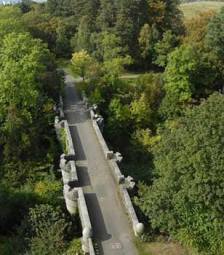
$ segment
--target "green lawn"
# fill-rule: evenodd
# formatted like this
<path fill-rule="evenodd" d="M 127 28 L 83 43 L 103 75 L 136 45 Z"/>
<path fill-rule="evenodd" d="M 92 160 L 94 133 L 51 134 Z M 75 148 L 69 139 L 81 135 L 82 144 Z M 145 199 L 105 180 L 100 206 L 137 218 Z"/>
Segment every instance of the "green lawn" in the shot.
<path fill-rule="evenodd" d="M 139 76 L 140 75 L 143 73 L 137 73 L 127 72 L 123 74 L 122 74 L 120 78 L 123 79 L 137 79 Z"/>
<path fill-rule="evenodd" d="M 189 19 L 195 16 L 201 12 L 207 11 L 211 10 L 218 11 L 223 7 L 224 7 L 224 2 L 212 1 L 200 1 L 198 2 L 184 3 L 180 5 L 180 8 L 184 14 L 185 19 Z"/>
<path fill-rule="evenodd" d="M 160 241 L 154 242 L 144 242 L 136 241 L 136 246 L 140 255 L 196 255 L 196 254 L 185 249 L 180 245 L 176 243 L 172 242 L 164 242 Z"/>

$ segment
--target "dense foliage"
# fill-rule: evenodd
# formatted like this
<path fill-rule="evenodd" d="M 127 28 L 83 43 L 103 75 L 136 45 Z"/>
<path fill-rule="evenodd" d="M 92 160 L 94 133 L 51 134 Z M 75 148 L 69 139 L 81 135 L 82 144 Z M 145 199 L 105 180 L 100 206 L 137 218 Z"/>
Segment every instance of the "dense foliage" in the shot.
<path fill-rule="evenodd" d="M 1 162 L 0 167 L 0 254 L 63 254 L 68 250 L 71 239 L 78 235 L 79 224 L 77 219 L 70 218 L 66 213 L 62 198 L 62 185 L 56 173 L 58 166 L 58 160 L 61 149 L 56 140 L 53 124 L 54 120 L 54 106 L 57 102 L 61 90 L 62 80 L 57 68 L 54 55 L 40 39 L 35 39 L 29 32 L 29 28 L 25 23 L 23 14 L 19 8 L 15 6 L 0 7 L 0 28 L 1 32 L 0 57 L 0 155 Z M 29 11 L 24 3 L 20 7 L 25 12 Z"/>
<path fill-rule="evenodd" d="M 139 203 L 142 209 L 145 213 L 151 219 L 152 227 L 157 228 L 165 232 L 169 232 L 172 236 L 194 247 L 197 247 L 199 251 L 205 251 L 206 254 L 223 254 L 224 224 L 223 212 L 224 206 L 223 201 L 224 197 L 223 186 L 223 165 L 224 161 L 222 152 L 224 148 L 223 138 L 224 130 L 224 117 L 223 113 L 224 101 L 224 96 L 218 93 L 211 96 L 204 102 L 200 105 L 186 112 L 185 116 L 177 120 L 175 126 L 168 126 L 160 131 L 161 140 L 154 148 L 154 158 L 155 170 L 154 174 L 156 179 L 151 187 L 141 186 L 140 191 Z"/>
<path fill-rule="evenodd" d="M 36 4 L 28 2 L 24 2 L 19 6 L 24 13 L 22 20 L 27 26 L 27 28 L 34 37 L 41 38 L 58 57 L 69 57 L 75 51 L 86 50 L 90 54 L 100 59 L 103 57 L 102 53 L 99 49 L 105 33 L 113 34 L 118 38 L 123 54 L 131 56 L 134 61 L 133 64 L 140 66 L 149 66 L 153 59 L 157 57 L 157 53 L 153 50 L 152 54 L 142 54 L 141 52 L 147 50 L 145 45 L 139 44 L 139 40 L 142 41 L 141 37 L 149 38 L 149 43 L 153 49 L 155 44 L 163 39 L 163 35 L 168 29 L 176 36 L 181 35 L 184 30 L 181 18 L 181 14 L 177 6 L 176 0 L 168 1 L 164 0 L 160 1 L 153 0 L 149 1 L 145 0 L 140 1 L 130 0 L 115 1 L 113 0 L 74 0 L 69 1 L 65 0 L 50 0 L 45 4 Z M 144 30 L 145 25 L 149 28 Z"/>
<path fill-rule="evenodd" d="M 136 199 L 137 210 L 153 234 L 169 236 L 194 249 L 201 254 L 220 255 L 224 254 L 223 186 L 223 125 L 224 43 L 224 8 L 220 13 L 206 12 L 184 23 L 176 0 L 118 0 L 49 0 L 45 3 L 36 3 L 25 1 L 14 6 L 0 7 L 0 187 L 0 236 L 0 254 L 73 254 L 80 250 L 80 244 L 76 239 L 70 242 L 78 232 L 78 221 L 69 217 L 60 198 L 62 188 L 56 172 L 58 155 L 61 149 L 57 144 L 53 130 L 53 106 L 57 103 L 58 95 L 61 89 L 61 78 L 57 70 L 55 56 L 60 64 L 60 57 L 70 61 L 71 71 L 83 79 L 79 86 L 87 95 L 90 103 L 98 105 L 98 111 L 105 119 L 104 135 L 112 149 L 121 151 L 124 157 L 121 167 L 126 175 L 132 175 L 137 182 Z M 125 70 L 147 72 L 140 75 L 123 75 Z"/>
<path fill-rule="evenodd" d="M 81 86 L 89 97 L 90 102 L 98 104 L 98 110 L 105 118 L 105 125 L 104 134 L 113 149 L 121 151 L 124 156 L 124 160 L 121 166 L 126 174 L 134 176 L 139 183 L 139 190 L 136 200 L 140 215 L 144 215 L 151 233 L 169 236 L 194 249 L 201 254 L 223 254 L 223 234 L 224 220 L 222 216 L 223 185 L 222 152 L 224 148 L 222 143 L 223 129 L 223 97 L 222 93 L 224 81 L 222 47 L 223 10 L 219 13 L 207 12 L 186 23 L 186 34 L 182 37 L 173 29 L 167 26 L 159 42 L 157 37 L 161 33 L 155 25 L 144 24 L 140 30 L 138 39 L 140 54 L 144 64 L 141 68 L 150 68 L 153 64 L 164 68 L 164 73 L 153 73 L 141 75 L 136 79 L 126 79 L 121 76 L 122 69 L 117 66 L 125 67 L 125 63 L 116 60 L 123 57 L 127 54 L 133 55 L 128 51 L 124 51 L 125 47 L 119 43 L 122 34 L 109 35 L 105 34 L 101 44 L 103 56 L 99 58 L 95 56 L 103 71 L 98 73 L 97 79 L 93 79 L 89 75 L 89 80 Z M 110 68 L 106 70 L 107 58 L 110 58 Z M 124 29 L 125 34 L 131 26 Z M 160 30 L 164 26 L 160 23 Z"/>

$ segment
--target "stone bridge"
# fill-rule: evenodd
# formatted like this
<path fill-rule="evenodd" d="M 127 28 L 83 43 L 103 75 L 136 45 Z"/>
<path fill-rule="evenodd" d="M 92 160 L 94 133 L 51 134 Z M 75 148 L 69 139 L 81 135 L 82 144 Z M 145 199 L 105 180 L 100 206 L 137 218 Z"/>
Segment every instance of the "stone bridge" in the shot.
<path fill-rule="evenodd" d="M 138 220 L 127 190 L 127 179 L 122 174 L 117 163 L 117 158 L 113 152 L 109 150 L 98 126 L 94 111 L 87 108 L 84 100 L 79 97 L 75 87 L 75 82 L 72 76 L 66 74 L 63 108 L 63 112 L 60 108 L 60 115 L 66 119 L 61 122 L 56 118 L 55 127 L 59 136 L 59 128 L 63 127 L 65 131 L 67 142 L 67 148 L 66 155 L 62 155 L 61 162 L 61 166 L 64 184 L 64 194 L 67 207 L 72 214 L 77 204 L 83 229 L 83 249 L 86 254 L 127 255 L 138 255 L 134 242 L 135 236 L 139 236 L 143 231 L 144 226 Z M 94 251 L 93 248 L 92 239 L 94 244 Z M 132 179 L 129 179 L 129 185 Z"/>

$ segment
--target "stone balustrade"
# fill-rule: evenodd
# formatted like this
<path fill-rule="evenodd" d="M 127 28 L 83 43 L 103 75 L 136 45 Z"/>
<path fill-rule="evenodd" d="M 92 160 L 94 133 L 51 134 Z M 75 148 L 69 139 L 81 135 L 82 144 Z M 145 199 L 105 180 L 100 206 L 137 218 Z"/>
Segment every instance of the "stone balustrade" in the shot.
<path fill-rule="evenodd" d="M 66 136 L 66 141 L 67 155 L 62 153 L 60 160 L 60 169 L 62 174 L 62 178 L 64 186 L 63 191 L 66 207 L 69 213 L 72 215 L 76 214 L 78 209 L 79 213 L 82 227 L 82 249 L 85 254 L 95 255 L 92 239 L 92 228 L 87 207 L 82 187 L 77 187 L 79 182 L 78 183 L 78 178 L 77 171 L 75 163 L 75 151 L 69 127 L 67 120 L 58 121 L 61 119 L 56 116 L 55 119 L 55 128 L 58 139 L 61 143 L 60 133 L 60 129 L 64 128 Z M 61 112 L 60 115 L 61 118 Z"/>
<path fill-rule="evenodd" d="M 121 155 L 117 153 L 113 153 L 113 151 L 110 151 L 103 136 L 99 127 L 96 121 L 95 113 L 93 109 L 90 109 L 90 115 L 92 122 L 93 127 L 104 154 L 106 160 L 108 160 L 108 164 L 109 164 L 116 182 L 118 183 L 119 187 L 119 191 L 123 202 L 132 224 L 132 227 L 135 235 L 138 236 L 142 235 L 144 231 L 144 224 L 140 222 L 139 222 L 129 194 L 126 187 L 125 182 L 125 178 L 123 174 L 122 174 L 118 165 L 117 162 L 120 159 L 122 159 Z"/>
<path fill-rule="evenodd" d="M 84 195 L 83 190 L 82 188 L 77 188 L 78 196 L 78 203 L 79 213 L 81 221 L 83 231 L 82 232 L 82 248 L 85 253 L 90 254 L 95 254 L 94 250 L 92 246 L 90 248 L 89 243 L 91 246 L 92 242 L 90 240 L 92 237 L 92 228 L 88 211 Z"/>

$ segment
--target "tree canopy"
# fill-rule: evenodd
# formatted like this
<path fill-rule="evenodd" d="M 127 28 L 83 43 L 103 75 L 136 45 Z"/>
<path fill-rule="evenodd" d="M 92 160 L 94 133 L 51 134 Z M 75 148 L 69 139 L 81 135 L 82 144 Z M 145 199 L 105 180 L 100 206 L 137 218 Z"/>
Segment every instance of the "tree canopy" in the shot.
<path fill-rule="evenodd" d="M 135 200 L 138 216 L 143 218 L 147 226 L 145 238 L 152 239 L 156 236 L 175 239 L 205 255 L 224 255 L 223 185 L 223 138 L 224 47 L 224 8 L 219 12 L 203 12 L 189 21 L 183 19 L 177 0 L 49 0 L 43 3 L 37 3 L 25 0 L 18 4 L 0 7 L 0 208 L 0 241 L 5 240 L 0 247 L 0 254 L 41 254 L 73 254 L 80 251 L 81 244 L 77 238 L 79 234 L 79 224 L 76 218 L 70 219 L 60 199 L 62 190 L 60 178 L 57 172 L 59 155 L 64 149 L 57 143 L 53 127 L 54 117 L 63 83 L 63 77 L 58 69 L 65 68 L 71 75 L 80 76 L 83 80 L 76 86 L 85 93 L 91 104 L 98 104 L 97 113 L 104 117 L 104 125 L 103 134 L 112 151 L 120 151 L 124 157 L 120 167 L 125 176 L 134 176 L 136 183 L 136 189 L 130 191 L 130 195 L 137 195 Z"/>
<path fill-rule="evenodd" d="M 223 188 L 223 167 L 224 159 L 222 153 L 224 146 L 223 140 L 224 130 L 223 126 L 224 122 L 223 108 L 224 106 L 224 98 L 222 94 L 215 93 L 199 106 L 188 111 L 185 116 L 177 120 L 176 125 L 161 130 L 161 141 L 154 146 L 155 180 L 151 187 L 142 186 L 140 192 L 139 205 L 151 221 L 153 228 L 159 228 L 163 231 L 168 231 L 171 235 L 187 244 L 198 248 L 199 251 L 203 251 L 207 254 L 223 254 L 223 215 L 224 204 L 223 203 L 224 195 Z"/>

